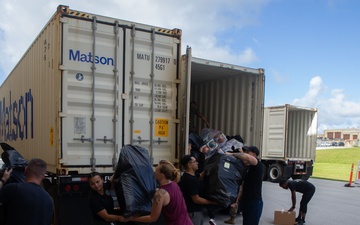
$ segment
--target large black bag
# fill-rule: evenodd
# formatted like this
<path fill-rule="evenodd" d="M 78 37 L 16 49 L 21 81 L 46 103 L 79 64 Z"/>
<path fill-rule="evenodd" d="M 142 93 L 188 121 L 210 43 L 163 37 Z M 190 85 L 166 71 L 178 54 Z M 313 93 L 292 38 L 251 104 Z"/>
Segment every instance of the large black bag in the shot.
<path fill-rule="evenodd" d="M 237 197 L 238 191 L 241 184 L 247 168 L 246 167 L 241 160 L 233 156 L 224 154 L 219 154 L 217 153 L 211 157 L 206 160 L 204 168 L 205 172 L 205 187 L 204 193 L 206 198 L 212 200 L 216 202 L 225 210 L 231 203 L 234 203 Z"/>
<path fill-rule="evenodd" d="M 20 153 L 19 153 L 11 146 L 6 143 L 2 142 L 0 145 L 4 152 L 0 155 L 4 163 L 3 168 L 2 166 L 0 174 L 2 177 L 2 173 L 6 170 L 13 168 L 13 170 L 7 183 L 25 183 L 25 172 L 24 174 L 25 169 L 28 164 L 27 160 L 26 160 L 22 157 Z"/>
<path fill-rule="evenodd" d="M 152 204 L 152 199 L 156 189 L 156 182 L 153 169 L 149 158 L 149 154 L 147 150 L 139 146 L 131 145 L 126 145 L 121 150 L 116 170 L 114 174 L 113 181 L 115 191 L 121 211 L 125 217 L 136 215 L 145 215 L 150 213 Z"/>

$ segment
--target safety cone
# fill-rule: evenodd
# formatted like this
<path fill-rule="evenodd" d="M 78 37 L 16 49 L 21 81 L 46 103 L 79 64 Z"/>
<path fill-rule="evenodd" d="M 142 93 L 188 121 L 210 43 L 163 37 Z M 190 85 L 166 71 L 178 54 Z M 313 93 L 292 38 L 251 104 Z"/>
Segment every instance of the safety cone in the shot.
<path fill-rule="evenodd" d="M 354 165 L 354 163 L 352 163 L 350 175 L 349 183 L 348 183 L 343 186 L 348 187 L 353 187 L 352 184 L 352 180 Z"/>

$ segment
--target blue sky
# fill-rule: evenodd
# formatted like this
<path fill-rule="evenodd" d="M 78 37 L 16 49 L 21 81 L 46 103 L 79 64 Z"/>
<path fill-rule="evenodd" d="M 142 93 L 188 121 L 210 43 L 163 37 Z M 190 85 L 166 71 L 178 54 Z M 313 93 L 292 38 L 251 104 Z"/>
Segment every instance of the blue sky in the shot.
<path fill-rule="evenodd" d="M 271 106 L 287 104 L 318 108 L 319 114 L 319 125 L 318 132 L 322 133 L 324 129 L 353 128 L 360 128 L 360 106 L 359 81 L 360 73 L 357 66 L 360 60 L 360 0 L 303 0 L 299 1 L 279 0 L 188 0 L 179 1 L 159 0 L 135 0 L 127 1 L 113 0 L 91 1 L 80 0 L 74 1 L 39 0 L 35 1 L 17 0 L 0 0 L 2 11 L 0 15 L 0 83 L 2 83 L 59 5 L 68 5 L 71 9 L 168 28 L 180 28 L 183 32 L 182 46 L 184 54 L 187 45 L 192 47 L 192 56 L 250 67 L 265 69 L 265 106 Z"/>

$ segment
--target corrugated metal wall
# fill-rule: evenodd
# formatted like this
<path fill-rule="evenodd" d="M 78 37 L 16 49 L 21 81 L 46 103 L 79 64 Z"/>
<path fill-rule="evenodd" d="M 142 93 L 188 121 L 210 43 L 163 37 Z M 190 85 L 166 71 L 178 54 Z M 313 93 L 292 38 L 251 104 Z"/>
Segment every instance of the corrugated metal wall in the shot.
<path fill-rule="evenodd" d="M 263 110 L 264 92 L 264 75 L 254 74 L 238 71 L 236 76 L 224 78 L 220 76 L 215 80 L 207 81 L 196 83 L 191 86 L 191 100 L 195 100 L 197 103 L 199 111 L 204 114 L 209 121 L 211 128 L 220 130 L 227 135 L 233 135 L 240 134 L 244 140 L 246 145 L 252 145 L 261 146 L 261 135 Z M 198 128 L 203 128 L 205 125 L 196 119 Z"/>
<path fill-rule="evenodd" d="M 316 135 L 308 135 L 308 132 L 311 126 L 314 117 L 315 111 L 292 109 L 290 107 L 288 117 L 288 127 L 287 150 L 286 148 L 288 158 L 314 158 L 315 154 L 316 142 Z"/>
<path fill-rule="evenodd" d="M 29 159 L 36 157 L 44 159 L 48 163 L 49 170 L 56 167 L 58 141 L 59 123 L 56 118 L 59 110 L 60 82 L 60 71 L 58 67 L 60 63 L 60 49 L 59 51 L 60 35 L 59 16 L 55 15 L 49 22 L 38 36 L 11 73 L 1 87 L 0 96 L 1 100 L 5 99 L 5 107 L 16 104 L 18 105 L 18 118 L 15 119 L 12 114 L 8 119 L 11 124 L 4 128 L 4 126 L 7 122 L 2 117 L 1 126 L 1 134 L 2 140 L 13 146 L 24 158 Z M 12 135 L 5 137 L 7 130 Z M 24 132 L 24 137 L 20 137 L 20 132 Z M 34 124 L 40 124 L 40 126 L 34 126 Z M 27 102 L 22 105 L 22 101 Z M 20 139 L 25 141 L 15 141 Z"/>

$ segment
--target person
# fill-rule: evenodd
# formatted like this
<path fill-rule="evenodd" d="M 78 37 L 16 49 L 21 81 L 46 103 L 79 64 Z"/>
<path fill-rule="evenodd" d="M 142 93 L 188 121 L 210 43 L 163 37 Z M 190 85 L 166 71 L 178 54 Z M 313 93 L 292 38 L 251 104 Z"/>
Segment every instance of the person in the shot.
<path fill-rule="evenodd" d="M 241 159 L 248 167 L 248 171 L 244 178 L 243 183 L 242 201 L 243 207 L 242 211 L 243 219 L 243 225 L 255 225 L 259 224 L 260 219 L 262 212 L 263 207 L 262 192 L 262 188 L 263 168 L 261 163 L 258 158 L 259 154 L 259 149 L 255 146 L 243 146 L 242 149 L 245 153 L 233 153 L 233 155 Z"/>
<path fill-rule="evenodd" d="M 155 178 L 159 183 L 160 187 L 155 193 L 153 199 L 153 204 L 151 210 L 150 215 L 143 216 L 137 217 L 130 217 L 128 218 L 122 217 L 120 221 L 125 222 L 131 221 L 136 222 L 151 223 L 157 221 L 157 220 L 162 212 L 167 225 L 191 225 L 193 224 L 187 212 L 186 204 L 181 191 L 177 183 L 179 182 L 180 178 L 180 173 L 179 169 L 175 168 L 173 164 L 166 160 L 160 160 L 155 170 Z"/>
<path fill-rule="evenodd" d="M 99 172 L 91 172 L 88 179 L 91 190 L 89 196 L 89 200 L 90 208 L 93 215 L 92 225 L 102 225 L 111 224 L 111 222 L 120 221 L 120 215 L 115 214 L 113 198 L 112 198 L 110 190 L 111 190 L 111 186 L 112 176 L 110 178 L 109 182 L 104 183 L 104 180 Z"/>
<path fill-rule="evenodd" d="M 210 125 L 208 121 L 202 113 L 198 111 L 197 104 L 195 101 L 191 101 L 190 106 L 190 116 L 189 121 L 190 119 L 189 129 L 190 133 L 197 133 L 197 129 L 195 123 L 195 116 L 197 116 L 208 126 L 206 127 L 210 127 Z"/>
<path fill-rule="evenodd" d="M 180 161 L 181 165 L 185 168 L 185 172 L 183 174 L 181 178 L 180 184 L 187 208 L 187 211 L 194 225 L 202 225 L 204 220 L 203 211 L 203 205 L 218 204 L 215 202 L 201 197 L 201 186 L 199 178 L 196 176 L 196 172 L 198 169 L 198 163 L 194 156 L 189 155 L 185 155 Z M 204 175 L 202 173 L 200 176 Z"/>
<path fill-rule="evenodd" d="M 51 223 L 54 210 L 54 204 L 52 199 L 48 192 L 43 189 L 40 185 L 45 176 L 47 165 L 43 160 L 36 158 L 30 160 L 25 169 L 25 183 L 11 183 L 4 186 L 3 187 L 0 192 L 0 203 L 2 201 L 5 212 L 5 217 L 6 224 L 17 225 L 21 225 L 25 224 L 30 225 L 50 225 Z"/>
<path fill-rule="evenodd" d="M 290 189 L 291 192 L 292 206 L 288 211 L 292 211 L 295 209 L 296 203 L 296 192 L 299 192 L 303 194 L 300 203 L 299 214 L 297 218 L 296 217 L 296 222 L 304 224 L 305 222 L 305 218 L 307 211 L 307 206 L 309 202 L 313 196 L 315 192 L 315 186 L 311 183 L 305 180 L 295 180 L 293 181 L 285 179 L 281 179 L 278 185 L 284 189 Z"/>
<path fill-rule="evenodd" d="M 0 180 L 0 191 L 1 189 L 6 182 L 7 182 L 10 177 L 12 170 L 12 168 L 8 170 L 5 170 L 3 174 L 1 179 Z"/>

